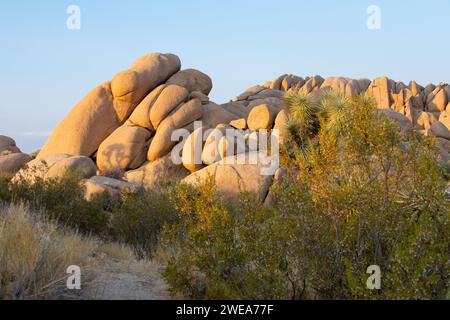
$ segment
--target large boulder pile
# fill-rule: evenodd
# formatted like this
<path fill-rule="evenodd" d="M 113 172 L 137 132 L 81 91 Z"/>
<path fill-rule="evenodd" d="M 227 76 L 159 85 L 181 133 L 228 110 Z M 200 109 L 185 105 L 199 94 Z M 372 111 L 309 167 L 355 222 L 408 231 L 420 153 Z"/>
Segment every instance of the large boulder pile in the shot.
<path fill-rule="evenodd" d="M 112 80 L 104 83 L 95 88 L 75 106 L 61 123 L 55 129 L 46 144 L 39 153 L 38 159 L 50 154 L 59 153 L 65 153 L 73 155 L 91 156 L 96 152 L 103 141 L 127 120 L 138 105 L 151 91 L 168 80 L 173 75 L 180 70 L 181 62 L 177 56 L 169 54 L 151 54 L 143 57 L 134 62 L 130 68 L 117 74 Z"/>
<path fill-rule="evenodd" d="M 324 79 L 319 76 L 303 78 L 291 75 L 284 75 L 271 82 L 267 82 L 264 86 L 265 90 L 273 89 L 288 92 L 294 90 L 306 93 L 318 93 L 325 90 L 332 90 L 350 98 L 359 95 L 365 95 L 374 99 L 383 114 L 399 122 L 402 127 L 406 129 L 413 126 L 419 130 L 425 135 L 435 137 L 441 152 L 441 162 L 447 164 L 450 160 L 450 150 L 449 145 L 450 139 L 450 85 L 443 83 L 437 85 L 429 84 L 424 87 L 418 84 L 413 80 L 407 85 L 402 82 L 397 82 L 386 77 L 380 77 L 371 81 L 367 79 L 354 79 L 339 77 L 331 77 Z M 252 96 L 254 90 L 263 90 L 262 87 L 252 87 L 244 94 L 240 95 L 236 100 L 247 99 Z"/>
<path fill-rule="evenodd" d="M 114 196 L 124 192 L 136 192 L 142 188 L 155 188 L 157 181 L 162 178 L 171 178 L 193 184 L 211 177 L 215 178 L 219 190 L 228 199 L 236 197 L 238 191 L 248 191 L 256 194 L 263 202 L 274 179 L 275 172 L 261 173 L 266 159 L 262 155 L 256 163 L 241 163 L 247 158 L 265 151 L 260 144 L 261 140 L 270 141 L 276 128 L 282 131 L 276 133 L 275 138 L 284 143 L 282 132 L 288 118 L 284 106 L 283 96 L 288 92 L 297 91 L 319 97 L 327 90 L 333 90 L 347 97 L 366 95 L 372 97 L 385 115 L 399 122 L 405 129 L 415 126 L 425 134 L 435 136 L 439 145 L 443 162 L 450 161 L 450 86 L 445 84 L 421 86 L 412 80 L 408 85 L 383 77 L 374 80 L 337 77 L 323 78 L 319 76 L 303 77 L 286 74 L 264 84 L 251 87 L 230 101 L 222 105 L 211 102 L 208 96 L 212 88 L 212 81 L 206 74 L 194 69 L 181 70 L 181 60 L 175 54 L 148 54 L 134 62 L 131 67 L 94 89 L 75 106 L 56 128 L 34 161 L 26 155 L 21 154 L 12 139 L 0 135 L 0 171 L 15 172 L 28 163 L 17 175 L 32 181 L 35 177 L 48 178 L 59 178 L 69 171 L 75 171 L 83 178 L 87 191 L 86 197 L 90 199 L 101 193 L 107 192 Z M 178 129 L 183 129 L 184 136 L 173 136 Z M 179 154 L 180 162 L 172 157 Z"/>

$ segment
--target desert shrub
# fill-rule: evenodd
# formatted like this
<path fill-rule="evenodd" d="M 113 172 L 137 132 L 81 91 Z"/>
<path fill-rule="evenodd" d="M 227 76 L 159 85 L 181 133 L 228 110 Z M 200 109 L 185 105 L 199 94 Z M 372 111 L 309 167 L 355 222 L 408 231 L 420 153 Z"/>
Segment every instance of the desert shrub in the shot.
<path fill-rule="evenodd" d="M 450 180 L 450 164 L 444 164 L 442 165 L 441 166 L 441 171 L 444 178 L 448 181 Z"/>
<path fill-rule="evenodd" d="M 304 105 L 311 102 L 303 97 L 293 100 L 290 116 L 301 121 L 297 126 L 304 129 L 295 133 L 289 142 L 293 147 L 281 156 L 291 169 L 281 184 L 274 185 L 272 189 L 274 204 L 270 207 L 259 206 L 250 195 L 243 196 L 238 207 L 228 207 L 218 199 L 213 186 L 208 183 L 197 189 L 181 187 L 177 194 L 180 217 L 178 223 L 165 229 L 162 244 L 166 254 L 166 278 L 173 292 L 194 298 L 223 299 L 443 299 L 448 293 L 449 220 L 449 203 L 444 194 L 446 183 L 437 161 L 437 153 L 433 140 L 414 131 L 406 132 L 395 122 L 381 115 L 371 100 L 359 97 L 353 101 L 327 95 L 326 100 L 312 108 Z M 367 290 L 366 283 L 368 278 L 367 267 L 378 264 L 382 271 L 382 290 Z M 306 117 L 291 112 L 300 103 L 302 112 L 307 111 Z"/>
<path fill-rule="evenodd" d="M 0 201 L 9 201 L 11 197 L 11 195 L 9 189 L 9 185 L 12 178 L 12 175 L 3 173 L 0 173 Z"/>
<path fill-rule="evenodd" d="M 75 233 L 67 231 L 52 223 L 39 214 L 31 213 L 26 207 L 13 205 L 0 207 L 0 299 L 42 299 L 55 297 L 58 284 L 65 283 L 67 267 L 71 265 L 83 266 L 96 245 L 95 241 L 84 238 Z"/>
<path fill-rule="evenodd" d="M 11 176 L 0 177 L 0 202 L 17 204 L 24 203 L 28 205 L 31 210 L 38 211 L 52 220 L 57 221 L 60 225 L 73 228 L 85 234 L 92 234 L 107 239 L 113 239 L 132 246 L 140 257 L 151 255 L 153 248 L 157 242 L 160 229 L 165 224 L 171 224 L 176 215 L 171 200 L 167 195 L 173 189 L 173 184 L 161 182 L 161 192 L 155 192 L 149 191 L 143 194 L 125 195 L 123 201 L 117 202 L 111 202 L 111 198 L 107 194 L 101 195 L 91 201 L 86 201 L 84 197 L 84 189 L 81 185 L 79 177 L 73 174 L 68 174 L 60 179 L 44 179 L 36 178 L 33 184 L 24 179 L 11 181 Z"/>
<path fill-rule="evenodd" d="M 0 196 L 0 201 L 18 204 L 25 203 L 33 210 L 41 212 L 50 218 L 56 220 L 60 223 L 77 229 L 85 233 L 93 233 L 100 234 L 104 233 L 108 226 L 108 214 L 103 210 L 101 201 L 88 202 L 84 198 L 84 190 L 77 175 L 69 173 L 64 177 L 60 179 L 39 179 L 38 177 L 34 183 L 30 183 L 23 179 L 11 182 L 7 176 L 0 180 L 1 187 Z"/>
<path fill-rule="evenodd" d="M 139 257 L 144 257 L 152 255 L 158 240 L 161 229 L 166 224 L 173 224 L 177 217 L 174 206 L 169 198 L 163 193 L 151 191 L 147 191 L 142 195 L 131 195 L 126 198 L 122 204 L 114 209 L 112 213 L 111 224 L 111 234 L 117 240 L 133 246 L 136 252 Z"/>
<path fill-rule="evenodd" d="M 227 277 L 221 276 L 233 268 L 238 268 L 239 262 L 238 252 L 233 250 L 238 243 L 233 237 L 233 232 L 231 225 L 233 220 L 227 208 L 216 194 L 212 180 L 208 180 L 205 184 L 198 188 L 185 185 L 178 185 L 173 195 L 173 202 L 176 206 L 178 217 L 177 223 L 170 226 L 166 225 L 163 232 L 160 250 L 167 265 L 164 274 L 172 288 L 172 294 L 180 293 L 195 298 L 211 298 L 218 296 L 225 298 L 231 296 L 227 292 L 232 291 L 233 283 L 226 283 Z M 209 290 L 215 292 L 210 295 Z"/>

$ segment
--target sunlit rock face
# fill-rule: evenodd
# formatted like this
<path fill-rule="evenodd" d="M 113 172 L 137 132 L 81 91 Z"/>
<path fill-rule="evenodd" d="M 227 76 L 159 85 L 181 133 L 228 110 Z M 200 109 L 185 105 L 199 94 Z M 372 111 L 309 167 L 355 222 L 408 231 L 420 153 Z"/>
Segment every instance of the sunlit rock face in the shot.
<path fill-rule="evenodd" d="M 202 72 L 194 69 L 182 69 L 181 61 L 176 55 L 155 53 L 146 55 L 136 60 L 129 69 L 120 72 L 111 80 L 99 85 L 86 95 L 69 113 L 56 128 L 31 165 L 38 168 L 37 175 L 58 177 L 71 170 L 78 171 L 86 180 L 92 195 L 94 190 L 109 190 L 112 194 L 127 188 L 112 187 L 111 181 L 92 180 L 92 176 L 102 175 L 112 177 L 119 181 L 131 183 L 137 187 L 154 188 L 158 179 L 172 178 L 189 183 L 209 174 L 216 177 L 224 194 L 234 198 L 237 184 L 244 184 L 263 201 L 272 182 L 274 173 L 261 178 L 260 164 L 235 165 L 223 162 L 231 157 L 244 158 L 255 152 L 262 152 L 254 142 L 261 141 L 261 131 L 269 136 L 278 130 L 277 141 L 282 144 L 286 139 L 283 130 L 289 118 L 284 101 L 285 95 L 294 92 L 305 94 L 317 101 L 328 91 L 333 91 L 349 99 L 361 95 L 373 99 L 382 114 L 398 122 L 405 131 L 415 127 L 426 135 L 435 136 L 440 149 L 442 162 L 447 163 L 450 159 L 450 86 L 446 84 L 420 86 L 415 80 L 406 85 L 383 76 L 373 80 L 338 77 L 323 78 L 318 75 L 304 77 L 285 73 L 272 81 L 252 86 L 225 104 L 217 104 L 208 98 L 213 86 L 211 78 Z M 0 171 L 15 173 L 32 160 L 30 156 L 22 154 L 11 138 L 0 136 Z M 28 177 L 31 173 L 26 168 L 19 171 Z M 43 162 L 50 163 L 50 168 L 39 167 Z M 174 132 L 183 132 L 174 138 Z M 226 136 L 231 132 L 232 138 Z"/>

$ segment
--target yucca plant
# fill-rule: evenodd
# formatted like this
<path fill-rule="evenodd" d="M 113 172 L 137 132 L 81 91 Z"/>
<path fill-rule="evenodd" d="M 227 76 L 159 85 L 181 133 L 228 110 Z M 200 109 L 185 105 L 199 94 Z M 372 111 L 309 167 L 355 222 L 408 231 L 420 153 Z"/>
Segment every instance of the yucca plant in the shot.
<path fill-rule="evenodd" d="M 294 121 L 299 128 L 299 132 L 303 140 L 309 137 L 313 137 L 318 131 L 320 127 L 319 119 L 318 114 L 320 110 L 320 104 L 314 101 L 311 95 L 306 95 L 300 92 L 289 92 L 284 98 L 286 109 L 291 120 L 291 125 Z"/>
<path fill-rule="evenodd" d="M 348 120 L 349 110 L 351 102 L 350 100 L 340 93 L 329 90 L 324 96 L 320 102 L 321 106 L 320 110 L 321 110 L 319 117 L 321 122 L 324 129 L 333 134 L 339 134 L 344 128 Z"/>

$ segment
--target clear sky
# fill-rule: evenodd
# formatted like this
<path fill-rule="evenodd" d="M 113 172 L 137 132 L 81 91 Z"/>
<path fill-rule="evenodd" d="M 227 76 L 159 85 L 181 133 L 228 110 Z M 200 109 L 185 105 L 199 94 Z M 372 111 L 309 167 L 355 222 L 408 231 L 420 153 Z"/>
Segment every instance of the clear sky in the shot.
<path fill-rule="evenodd" d="M 125 1 L 103 0 L 36 0 L 0 1 L 0 134 L 12 136 L 25 151 L 33 151 L 44 143 L 47 135 L 77 101 L 96 85 L 113 77 L 115 73 L 128 67 L 132 61 L 144 54 L 154 52 L 170 52 L 179 55 L 185 68 L 196 68 L 212 76 L 214 88 L 210 98 L 217 103 L 225 102 L 251 86 L 263 83 L 285 73 L 291 73 L 303 76 L 311 75 L 361 77 L 373 78 L 383 75 L 406 82 L 415 78 L 420 84 L 450 82 L 450 0 L 389 0 L 287 0 L 281 1 L 249 0 L 163 0 L 131 0 Z M 66 26 L 67 7 L 74 4 L 81 8 L 81 29 L 69 31 Z M 370 5 L 377 5 L 381 10 L 381 30 L 369 30 L 366 23 L 369 16 L 366 11 Z"/>

